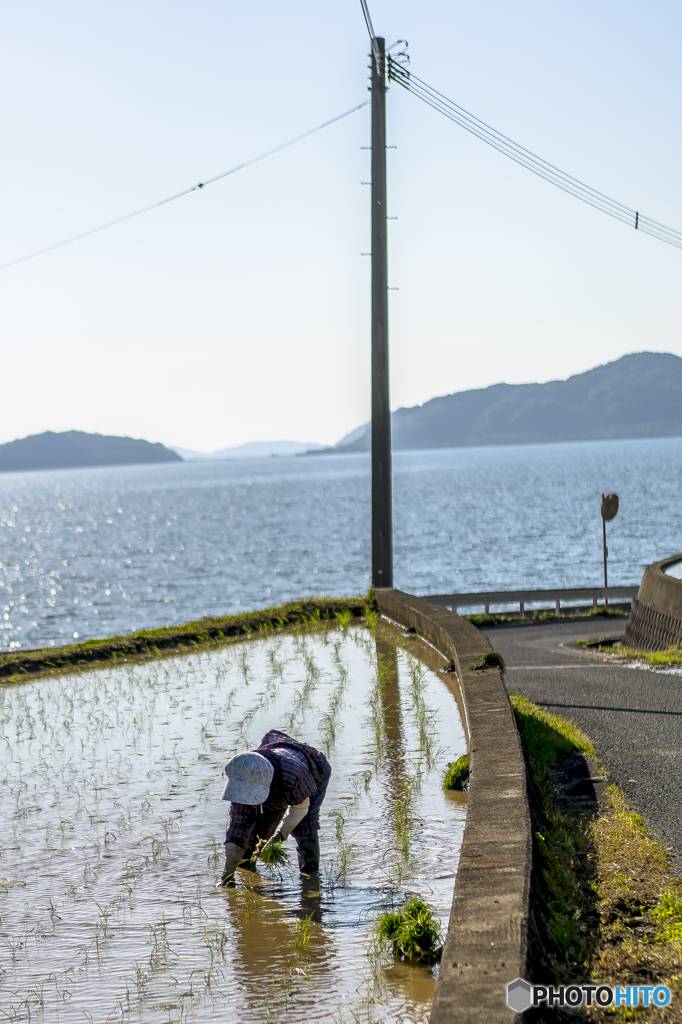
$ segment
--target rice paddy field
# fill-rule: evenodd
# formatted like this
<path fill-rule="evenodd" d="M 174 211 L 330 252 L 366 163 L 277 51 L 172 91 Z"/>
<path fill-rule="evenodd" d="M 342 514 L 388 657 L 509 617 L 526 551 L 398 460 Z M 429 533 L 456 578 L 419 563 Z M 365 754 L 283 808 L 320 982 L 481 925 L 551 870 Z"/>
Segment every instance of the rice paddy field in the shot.
<path fill-rule="evenodd" d="M 422 1022 L 428 1019 L 438 968 L 399 962 L 376 939 L 375 916 L 414 893 L 426 898 L 446 926 L 466 813 L 466 794 L 444 792 L 441 782 L 446 765 L 467 751 L 452 677 L 441 672 L 445 662 L 428 646 L 381 623 L 344 623 L 303 627 L 182 656 L 141 661 L 0 687 L 0 1020 L 79 1024 L 202 1022 Z M 320 878 L 299 876 L 293 837 L 287 842 L 288 862 L 256 872 L 238 870 L 235 889 L 218 888 L 228 804 L 221 801 L 224 762 L 235 752 L 256 746 L 269 728 L 279 728 L 324 750 L 334 768 L 322 816 Z"/>

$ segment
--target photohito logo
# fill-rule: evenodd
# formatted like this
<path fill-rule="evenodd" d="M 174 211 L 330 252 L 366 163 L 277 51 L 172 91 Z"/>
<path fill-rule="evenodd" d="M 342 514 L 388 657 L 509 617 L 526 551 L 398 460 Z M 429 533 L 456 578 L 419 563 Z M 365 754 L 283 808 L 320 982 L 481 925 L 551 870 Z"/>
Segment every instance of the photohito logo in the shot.
<path fill-rule="evenodd" d="M 507 1001 L 508 1007 L 518 1013 L 540 1005 L 576 1007 L 583 1005 L 605 1007 L 667 1006 L 671 998 L 670 989 L 666 986 L 619 986 L 573 985 L 569 986 L 533 985 L 520 977 L 507 985 Z"/>

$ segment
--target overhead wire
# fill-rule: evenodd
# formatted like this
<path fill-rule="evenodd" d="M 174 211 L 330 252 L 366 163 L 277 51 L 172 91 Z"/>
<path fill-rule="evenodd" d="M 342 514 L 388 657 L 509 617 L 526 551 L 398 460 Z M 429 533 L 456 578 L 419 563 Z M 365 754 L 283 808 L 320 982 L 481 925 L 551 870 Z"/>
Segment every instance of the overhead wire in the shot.
<path fill-rule="evenodd" d="M 198 190 L 202 189 L 212 184 L 283 150 L 354 113 L 368 105 L 372 101 L 366 100 L 356 106 L 317 126 L 267 151 L 224 172 L 159 201 L 57 243 L 18 258 L 0 266 L 0 271 L 72 243 L 151 211 Z"/>
<path fill-rule="evenodd" d="M 674 246 L 682 249 L 682 232 L 662 224 L 602 193 L 557 167 L 490 126 L 417 77 L 402 63 L 388 54 L 388 77 L 414 95 L 451 120 L 517 163 L 582 201 L 625 224 Z"/>
<path fill-rule="evenodd" d="M 379 52 L 378 46 L 369 9 L 367 0 L 360 0 L 363 15 L 368 32 L 371 44 L 373 56 L 378 65 L 381 61 L 381 56 Z"/>

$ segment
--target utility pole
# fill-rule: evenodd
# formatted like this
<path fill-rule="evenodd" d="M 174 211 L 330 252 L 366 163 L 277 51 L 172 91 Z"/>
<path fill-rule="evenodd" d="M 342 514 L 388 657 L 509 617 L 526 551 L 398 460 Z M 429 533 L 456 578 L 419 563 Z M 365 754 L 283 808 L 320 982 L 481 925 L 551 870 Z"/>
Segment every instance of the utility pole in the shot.
<path fill-rule="evenodd" d="M 389 390 L 387 243 L 386 170 L 386 63 L 384 38 L 374 36 L 372 40 L 371 69 L 371 220 L 372 316 L 371 339 L 372 383 L 372 585 L 378 587 L 393 587 L 391 426 Z"/>

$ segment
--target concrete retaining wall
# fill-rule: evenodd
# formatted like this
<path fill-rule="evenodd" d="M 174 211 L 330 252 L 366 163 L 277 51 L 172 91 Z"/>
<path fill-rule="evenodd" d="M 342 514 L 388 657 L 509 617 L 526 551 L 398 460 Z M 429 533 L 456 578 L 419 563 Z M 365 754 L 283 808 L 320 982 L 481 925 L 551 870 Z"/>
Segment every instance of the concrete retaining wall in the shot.
<path fill-rule="evenodd" d="M 431 1017 L 431 1024 L 509 1024 L 521 1019 L 506 1007 L 506 983 L 518 977 L 528 977 L 528 965 L 532 839 L 524 761 L 518 732 L 500 669 L 471 670 L 468 666 L 492 649 L 482 632 L 458 615 L 425 600 L 391 589 L 376 589 L 375 594 L 381 613 L 408 628 L 412 628 L 455 664 L 465 710 L 470 756 L 470 789 L 468 811 L 447 935 Z"/>
<path fill-rule="evenodd" d="M 664 570 L 669 566 L 682 560 L 682 555 L 677 555 L 652 564 L 646 568 L 624 636 L 624 642 L 631 647 L 644 650 L 663 650 L 672 645 L 682 644 L 682 581 L 666 574 Z"/>

